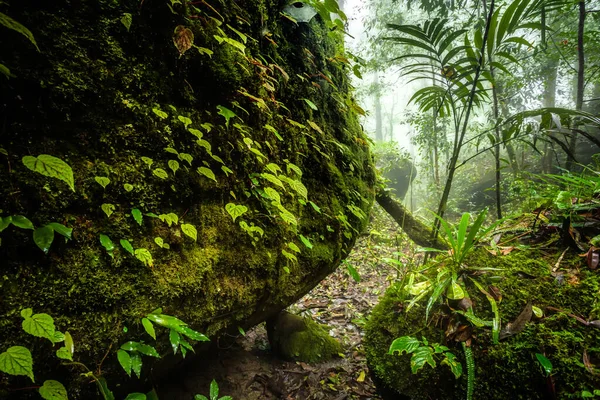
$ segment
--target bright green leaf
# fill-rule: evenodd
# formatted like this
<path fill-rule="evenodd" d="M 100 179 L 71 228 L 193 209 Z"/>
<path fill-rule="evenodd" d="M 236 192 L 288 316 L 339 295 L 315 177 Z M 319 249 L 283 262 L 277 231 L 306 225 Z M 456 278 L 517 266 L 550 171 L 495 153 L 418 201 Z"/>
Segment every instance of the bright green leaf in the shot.
<path fill-rule="evenodd" d="M 52 229 L 57 233 L 63 236 L 68 239 L 72 239 L 72 233 L 73 229 L 65 226 L 59 223 L 53 222 L 46 225 L 46 226 Z"/>
<path fill-rule="evenodd" d="M 67 390 L 60 382 L 53 380 L 46 380 L 43 384 L 39 389 L 39 393 L 43 399 L 48 400 L 68 400 Z"/>
<path fill-rule="evenodd" d="M 131 358 L 128 352 L 124 350 L 120 349 L 117 352 L 117 357 L 120 364 L 128 376 L 131 376 L 132 367 Z"/>
<path fill-rule="evenodd" d="M 464 292 L 460 285 L 453 280 L 450 285 L 449 285 L 447 290 L 446 295 L 450 300 L 460 300 L 464 298 L 465 296 Z"/>
<path fill-rule="evenodd" d="M 143 156 L 141 159 L 148 167 L 151 167 L 154 161 L 151 158 Z"/>
<path fill-rule="evenodd" d="M 168 118 L 168 114 L 167 113 L 163 111 L 158 108 L 153 108 L 152 110 L 154 114 L 158 116 L 160 119 L 164 119 Z"/>
<path fill-rule="evenodd" d="M 538 353 L 535 354 L 535 355 L 538 361 L 542 367 L 546 376 L 550 376 L 552 372 L 553 368 L 551 361 L 542 354 Z"/>
<path fill-rule="evenodd" d="M 230 126 L 229 125 L 230 119 L 237 116 L 234 112 L 225 107 L 224 107 L 220 105 L 217 106 L 218 112 L 218 114 L 224 117 L 226 121 L 226 127 Z"/>
<path fill-rule="evenodd" d="M 169 336 L 169 338 L 173 352 L 175 355 L 177 352 L 177 350 L 181 342 L 181 338 L 178 332 L 173 329 L 170 329 Z"/>
<path fill-rule="evenodd" d="M 191 238 L 195 241 L 197 241 L 197 230 L 193 225 L 189 224 L 182 224 L 181 227 L 182 232 L 187 236 Z"/>
<path fill-rule="evenodd" d="M 308 249 L 312 249 L 313 247 L 313 246 L 309 239 L 303 236 L 304 235 L 299 235 L 299 237 L 302 242 Z"/>
<path fill-rule="evenodd" d="M 303 97 L 304 102 L 312 109 L 316 111 L 318 110 L 318 108 L 311 100 L 304 98 Z"/>
<path fill-rule="evenodd" d="M 219 388 L 217 383 L 214 379 L 211 381 L 209 393 L 211 400 L 217 400 L 219 392 Z"/>
<path fill-rule="evenodd" d="M 101 177 L 97 176 L 93 179 L 95 179 L 95 181 L 105 189 L 110 182 L 111 182 L 109 178 L 107 177 Z"/>
<path fill-rule="evenodd" d="M 411 358 L 410 364 L 411 366 L 411 370 L 413 374 L 417 372 L 422 368 L 423 368 L 426 363 L 430 365 L 432 368 L 436 368 L 436 363 L 433 357 L 433 351 L 431 347 L 427 346 L 423 346 L 417 348 L 414 352 Z"/>
<path fill-rule="evenodd" d="M 348 273 L 354 280 L 355 282 L 360 283 L 361 279 L 360 275 L 356 269 L 348 262 L 346 264 Z"/>
<path fill-rule="evenodd" d="M 110 217 L 114 212 L 116 208 L 115 205 L 106 203 L 102 204 L 101 208 L 106 215 L 110 218 Z"/>
<path fill-rule="evenodd" d="M 141 226 L 142 224 L 142 213 L 139 209 L 135 208 L 131 210 L 131 213 L 135 221 Z"/>
<path fill-rule="evenodd" d="M 11 221 L 13 225 L 22 229 L 29 229 L 33 230 L 34 229 L 34 225 L 33 224 L 30 220 L 23 216 L 19 215 L 15 216 L 12 216 L 12 217 Z"/>
<path fill-rule="evenodd" d="M 127 251 L 131 254 L 134 255 L 134 251 L 133 247 L 129 241 L 124 239 L 121 239 L 120 241 L 120 245 Z"/>
<path fill-rule="evenodd" d="M 416 338 L 408 336 L 402 336 L 402 337 L 395 339 L 392 343 L 388 351 L 388 354 L 394 354 L 398 351 L 401 356 L 405 350 L 408 355 L 412 353 L 420 346 L 420 342 Z"/>
<path fill-rule="evenodd" d="M 123 13 L 120 19 L 120 21 L 127 30 L 129 33 L 132 22 L 132 14 L 128 13 Z"/>
<path fill-rule="evenodd" d="M 216 182 L 217 182 L 215 175 L 211 169 L 204 167 L 199 167 L 197 170 L 198 173 Z"/>
<path fill-rule="evenodd" d="M 34 383 L 33 366 L 33 362 L 31 354 L 27 348 L 20 346 L 12 346 L 4 352 L 0 354 L 0 371 L 12 375 L 21 375 L 28 376 Z"/>
<path fill-rule="evenodd" d="M 104 234 L 100 234 L 99 238 L 101 245 L 105 248 L 108 253 L 112 252 L 115 248 L 115 246 L 110 237 Z"/>
<path fill-rule="evenodd" d="M 71 168 L 68 164 L 56 157 L 49 155 L 42 154 L 37 157 L 29 156 L 23 157 L 22 161 L 25 166 L 31 170 L 39 173 L 43 175 L 61 180 L 67 183 L 73 192 L 75 192 L 73 172 Z"/>
<path fill-rule="evenodd" d="M 136 258 L 144 263 L 144 265 L 152 267 L 153 265 L 153 259 L 151 253 L 145 248 L 135 249 L 135 254 Z"/>
<path fill-rule="evenodd" d="M 233 203 L 228 203 L 225 207 L 226 210 L 232 218 L 234 223 L 238 216 L 239 217 L 248 211 L 247 207 L 243 205 L 237 205 Z"/>
<path fill-rule="evenodd" d="M 147 400 L 147 399 L 146 395 L 142 393 L 136 392 L 137 393 L 132 393 L 128 394 L 125 400 Z"/>
<path fill-rule="evenodd" d="M 56 354 L 57 358 L 67 360 L 73 361 L 71 352 L 65 347 L 63 346 L 56 351 Z"/>
<path fill-rule="evenodd" d="M 168 163 L 169 168 L 173 171 L 173 174 L 176 174 L 180 166 L 178 162 L 175 160 L 169 160 Z"/>
<path fill-rule="evenodd" d="M 136 353 L 131 353 L 130 356 L 132 368 L 132 370 L 139 379 L 141 376 L 141 369 L 143 364 L 142 359 L 140 355 Z"/>
<path fill-rule="evenodd" d="M 73 339 L 71 335 L 67 330 L 64 335 L 65 335 L 65 346 L 69 351 L 72 354 L 74 354 L 74 343 Z"/>
<path fill-rule="evenodd" d="M 33 314 L 32 316 L 25 318 L 22 323 L 22 327 L 25 332 L 33 336 L 45 338 L 53 342 L 54 342 L 55 328 L 54 322 L 53 318 L 49 315 L 45 313 L 41 313 L 37 314 Z"/>
<path fill-rule="evenodd" d="M 153 170 L 153 174 L 161 179 L 166 179 L 168 178 L 168 174 L 164 169 L 160 168 L 157 168 Z"/>
<path fill-rule="evenodd" d="M 146 332 L 155 340 L 156 340 L 156 335 L 154 327 L 150 320 L 149 320 L 146 318 L 142 318 L 142 324 Z"/>

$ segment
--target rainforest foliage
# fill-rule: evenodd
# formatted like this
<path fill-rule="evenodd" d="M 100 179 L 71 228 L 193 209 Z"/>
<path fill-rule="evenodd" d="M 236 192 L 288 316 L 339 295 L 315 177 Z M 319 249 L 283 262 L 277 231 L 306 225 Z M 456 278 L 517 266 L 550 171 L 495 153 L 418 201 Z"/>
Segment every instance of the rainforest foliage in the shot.
<path fill-rule="evenodd" d="M 389 288 L 364 325 L 364 355 L 383 398 L 521 398 L 523 399 L 600 397 L 600 49 L 600 3 L 596 0 L 422 0 L 371 0 L 359 3 L 331 0 L 191 0 L 0 1 L 0 344 L 0 398 L 157 399 L 156 378 L 183 365 L 191 356 L 266 320 L 272 353 L 292 361 L 318 363 L 344 353 L 326 326 L 283 311 L 339 266 L 369 223 L 372 205 L 376 200 L 414 243 L 396 237 L 397 252 L 373 261 L 394 266 Z M 213 379 L 208 395 L 195 394 L 195 399 L 226 399 Z M 360 283 L 358 270 L 345 261 L 349 276 Z"/>

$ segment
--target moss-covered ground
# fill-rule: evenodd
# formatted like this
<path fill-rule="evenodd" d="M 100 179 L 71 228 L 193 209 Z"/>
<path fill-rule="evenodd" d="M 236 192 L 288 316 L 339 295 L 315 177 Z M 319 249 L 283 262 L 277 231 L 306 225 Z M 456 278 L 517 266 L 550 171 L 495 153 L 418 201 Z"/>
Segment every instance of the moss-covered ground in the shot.
<path fill-rule="evenodd" d="M 493 344 L 490 327 L 475 328 L 461 340 L 469 338 L 474 357 L 475 373 L 474 398 L 501 399 L 522 399 L 581 398 L 583 391 L 592 391 L 600 386 L 600 377 L 584 363 L 585 354 L 591 360 L 596 360 L 599 354 L 600 330 L 596 325 L 583 323 L 600 319 L 600 275 L 588 268 L 583 258 L 569 249 L 561 258 L 564 248 L 553 251 L 530 249 L 515 250 L 506 255 L 493 255 L 482 248 L 470 256 L 464 264 L 485 288 L 501 295 L 498 307 L 503 328 L 513 323 L 529 302 L 543 312 L 543 317 L 535 317 L 525 325 L 522 331 Z M 374 310 L 366 328 L 365 345 L 369 367 L 386 398 L 429 399 L 465 399 L 467 383 L 463 351 L 459 343 L 449 338 L 452 322 L 456 315 L 448 303 L 435 305 L 429 321 L 425 321 L 424 309 L 427 299 L 405 313 L 407 295 L 399 284 L 394 284 Z M 456 380 L 446 365 L 437 365 L 436 369 L 427 365 L 416 374 L 411 374 L 409 355 L 388 355 L 388 349 L 394 339 L 406 335 L 426 339 L 430 343 L 440 343 L 448 346 L 463 364 L 464 375 Z M 468 280 L 466 286 L 474 306 L 474 314 L 485 320 L 492 320 L 493 314 L 489 302 Z M 536 353 L 544 355 L 552 364 L 551 377 L 547 377 L 536 357 Z M 427 274 L 434 278 L 437 270 L 434 263 Z"/>

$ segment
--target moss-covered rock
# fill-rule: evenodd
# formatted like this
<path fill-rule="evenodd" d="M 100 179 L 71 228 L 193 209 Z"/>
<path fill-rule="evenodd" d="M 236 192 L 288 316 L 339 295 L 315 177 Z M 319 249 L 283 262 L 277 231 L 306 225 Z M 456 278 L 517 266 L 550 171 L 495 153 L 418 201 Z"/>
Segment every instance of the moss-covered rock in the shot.
<path fill-rule="evenodd" d="M 68 383 L 70 394 L 84 399 L 90 378 L 77 378 L 80 371 L 58 365 L 51 346 L 21 332 L 21 308 L 54 315 L 57 329 L 70 332 L 75 342 L 76 360 L 103 374 L 111 387 L 126 376 L 114 356 L 121 343 L 139 339 L 156 346 L 161 354 L 169 353 L 168 332 L 158 326 L 156 344 L 144 331 L 139 319 L 159 306 L 213 339 L 228 329 L 246 328 L 266 319 L 303 295 L 334 269 L 349 252 L 372 204 L 374 177 L 372 159 L 354 111 L 339 34 L 330 32 L 317 17 L 309 24 L 295 24 L 280 15 L 283 0 L 230 0 L 193 3 L 156 0 L 41 1 L 26 0 L 0 5 L 0 9 L 32 30 L 41 52 L 37 52 L 20 34 L 1 28 L 0 59 L 16 77 L 7 80 L 0 76 L 0 217 L 25 215 L 38 228 L 54 221 L 73 228 L 72 240 L 66 242 L 57 233 L 47 255 L 35 246 L 31 231 L 10 226 L 0 234 L 0 352 L 13 345 L 26 345 L 34 352 L 36 383 L 53 378 Z M 21 162 L 22 156 L 48 154 L 65 161 L 73 171 L 75 192 L 63 181 L 30 170 Z M 174 33 L 193 33 L 193 46 L 181 55 L 174 43 Z M 141 381 L 146 382 L 153 359 L 145 357 Z M 28 385 L 17 378 L 1 382 L 3 387 Z M 112 239 L 107 251 L 100 242 L 101 233 Z M 128 253 L 125 240 L 132 244 L 138 255 Z M 95 177 L 111 180 L 104 188 Z"/>
<path fill-rule="evenodd" d="M 310 319 L 294 315 L 287 312 L 282 312 L 274 318 L 267 320 L 267 330 L 270 343 L 273 351 L 284 359 L 313 363 L 327 360 L 341 353 L 342 351 L 342 346 L 337 340 L 329 335 L 327 326 L 318 324 Z"/>
<path fill-rule="evenodd" d="M 551 273 L 561 254 L 546 254 L 535 250 L 515 251 L 505 256 L 493 256 L 482 249 L 468 258 L 467 265 L 475 269 L 494 268 L 476 278 L 489 290 L 488 285 L 495 286 L 503 297 L 498 306 L 503 327 L 515 320 L 529 301 L 544 311 L 543 318 L 533 318 L 521 332 L 493 344 L 490 328 L 474 328 L 470 339 L 475 368 L 475 398 L 500 399 L 519 399 L 580 398 L 583 390 L 592 391 L 600 386 L 600 377 L 587 370 L 582 360 L 585 352 L 596 365 L 600 354 L 600 328 L 579 322 L 573 314 L 587 321 L 600 320 L 600 275 L 588 269 L 577 254 L 566 254 L 560 265 L 563 276 Z M 369 367 L 386 399 L 462 399 L 466 393 L 466 368 L 461 343 L 448 339 L 453 319 L 457 317 L 447 304 L 434 306 L 429 322 L 425 324 L 424 308 L 427 298 L 407 313 L 405 309 L 408 296 L 398 283 L 391 287 L 373 311 L 366 328 L 365 345 Z M 447 366 L 439 365 L 433 370 L 428 364 L 416 374 L 411 374 L 410 363 L 411 355 L 387 355 L 392 340 L 401 336 L 425 337 L 428 342 L 445 344 L 461 360 L 465 374 L 456 380 Z M 475 315 L 485 320 L 491 320 L 493 316 L 489 302 L 470 282 L 465 283 L 474 306 Z M 536 357 L 536 352 L 545 355 L 553 364 L 552 379 L 546 378 Z M 427 274 L 434 279 L 438 269 L 433 266 Z M 470 335 L 464 335 L 461 340 L 467 339 Z"/>

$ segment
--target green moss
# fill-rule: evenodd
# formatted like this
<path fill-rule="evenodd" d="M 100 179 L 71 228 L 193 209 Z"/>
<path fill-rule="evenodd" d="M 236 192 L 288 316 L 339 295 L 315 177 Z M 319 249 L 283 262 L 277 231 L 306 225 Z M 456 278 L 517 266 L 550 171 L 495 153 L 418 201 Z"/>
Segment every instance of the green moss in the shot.
<path fill-rule="evenodd" d="M 318 324 L 308 318 L 304 318 L 284 312 L 277 316 L 274 320 L 268 321 L 267 329 L 272 348 L 277 354 L 285 359 L 313 363 L 327 360 L 341 353 L 342 349 L 341 344 L 335 339 L 328 335 L 328 326 Z"/>
<path fill-rule="evenodd" d="M 355 114 L 343 104 L 350 99 L 348 78 L 334 57 L 337 45 L 319 23 L 300 27 L 281 18 L 276 0 L 226 1 L 214 5 L 226 21 L 219 27 L 235 38 L 227 23 L 251 37 L 244 56 L 232 46 L 215 42 L 218 16 L 208 9 L 185 10 L 176 5 L 173 15 L 164 2 L 152 2 L 99 0 L 74 8 L 63 2 L 38 3 L 31 0 L 11 3 L 9 14 L 33 30 L 42 52 L 26 48 L 17 39 L 0 42 L 0 57 L 19 78 L 0 82 L 0 99 L 6 106 L 6 131 L 2 145 L 10 155 L 0 163 L 0 215 L 25 215 L 39 226 L 55 220 L 74 228 L 73 241 L 55 240 L 48 256 L 37 250 L 29 233 L 11 227 L 2 233 L 0 289 L 0 336 L 4 347 L 20 344 L 33 346 L 36 379 L 60 379 L 83 398 L 91 398 L 95 390 L 59 364 L 49 346 L 44 347 L 21 332 L 19 310 L 26 307 L 55 316 L 59 330 L 70 332 L 75 340 L 77 359 L 92 368 L 104 360 L 101 371 L 113 388 L 126 378 L 114 355 L 122 342 L 147 338 L 139 319 L 159 306 L 214 339 L 228 329 L 258 323 L 303 295 L 332 271 L 349 251 L 365 222 L 348 212 L 351 203 L 368 213 L 373 200 L 374 172 L 368 149 L 358 143 L 365 140 Z M 298 195 L 289 187 L 280 190 L 283 205 L 299 219 L 297 228 L 282 221 L 274 207 L 260 194 L 267 182 L 254 183 L 251 178 L 264 171 L 265 162 L 249 151 L 242 139 L 251 138 L 269 160 L 285 170 L 285 159 L 301 168 L 309 199 L 321 207 L 321 213 L 299 202 Z M 19 160 L 27 154 L 51 154 L 66 161 L 74 170 L 76 193 L 71 192 L 63 183 L 31 172 Z M 172 41 L 174 28 L 183 23 L 195 32 L 194 44 L 215 51 L 211 57 L 192 49 L 180 57 Z M 197 242 L 183 235 L 179 226 L 169 226 L 148 214 L 173 213 L 198 230 Z M 146 266 L 119 246 L 119 239 L 128 239 L 136 249 L 150 250 L 155 264 Z M 211 145 L 211 153 L 200 146 L 177 116 L 189 117 Z M 280 254 L 290 241 L 302 246 L 299 263 L 291 263 Z M 230 202 L 247 205 L 248 212 L 234 223 L 223 207 Z M 239 227 L 240 219 L 263 229 L 265 235 L 256 242 Z M 321 127 L 323 135 L 290 125 L 288 118 L 304 123 L 308 117 Z M 99 244 L 99 234 L 108 235 L 117 246 L 113 259 Z M 221 104 L 237 114 L 228 127 L 216 108 Z M 240 94 L 242 88 L 268 103 L 268 111 Z M 163 150 L 168 146 L 193 157 L 192 165 Z M 156 345 L 162 355 L 171 352 L 163 331 Z M 217 183 L 195 172 L 203 165 L 216 174 Z M 119 21 L 124 12 L 134 15 L 130 32 Z M 322 72 L 337 86 L 315 87 Z M 139 208 L 145 215 L 141 226 L 132 218 L 131 208 Z M 104 189 L 93 180 L 95 176 L 107 176 L 112 182 Z M 105 203 L 116 205 L 115 213 L 108 218 L 100 208 Z M 309 238 L 315 247 L 307 250 L 298 240 L 298 233 Z M 226 175 L 211 154 L 219 157 L 234 172 Z M 169 171 L 165 181 L 152 174 L 154 167 Z M 283 142 L 263 128 L 268 123 L 282 135 Z M 301 98 L 313 99 L 320 111 L 310 110 Z M 160 236 L 172 249 L 160 249 L 153 240 Z M 178 160 L 180 168 L 175 175 L 168 167 L 169 160 Z M 337 215 L 346 215 L 353 229 L 341 225 Z M 157 106 L 169 115 L 163 120 L 152 111 Z M 187 11 L 200 13 L 199 18 L 183 18 Z M 155 163 L 149 168 L 140 157 L 151 157 Z M 158 368 L 149 358 L 143 369 Z M 267 31 L 278 46 L 265 39 Z M 123 184 L 132 184 L 134 190 L 126 191 Z M 291 78 L 287 81 L 274 63 Z M 265 89 L 268 82 L 276 91 Z"/>
<path fill-rule="evenodd" d="M 503 295 L 499 308 L 503 327 L 516 318 L 528 301 L 545 311 L 545 318 L 532 320 L 522 332 L 493 345 L 490 329 L 476 329 L 472 337 L 476 371 L 475 396 L 493 399 L 549 399 L 548 384 L 534 353 L 543 353 L 553 364 L 553 382 L 558 398 L 579 398 L 581 391 L 600 386 L 600 379 L 586 370 L 581 361 L 584 350 L 596 349 L 600 339 L 600 330 L 586 326 L 566 314 L 576 314 L 588 320 L 598 298 L 600 277 L 584 266 L 577 254 L 567 255 L 561 265 L 566 274 L 563 285 L 550 273 L 560 254 L 545 256 L 534 250 L 514 251 L 508 256 L 495 257 L 481 249 L 466 261 L 470 267 L 501 269 L 479 277 L 479 281 L 497 286 Z M 448 306 L 434 306 L 433 318 L 438 324 L 425 324 L 422 307 L 415 307 L 408 313 L 401 311 L 405 295 L 398 285 L 393 285 L 373 311 L 366 329 L 365 344 L 369 366 L 375 378 L 390 398 L 401 395 L 411 399 L 443 398 L 448 399 L 462 399 L 466 392 L 466 378 L 455 380 L 446 367 L 432 369 L 427 366 L 416 375 L 410 373 L 409 356 L 387 355 L 392 340 L 403 335 L 422 336 L 431 342 L 445 343 L 445 333 L 436 326 L 443 325 L 449 316 Z M 475 305 L 475 315 L 490 321 L 492 314 L 488 301 L 472 285 L 466 284 Z M 449 341 L 448 345 L 460 359 L 464 357 L 457 343 Z M 552 307 L 565 311 L 560 313 L 545 307 Z"/>

